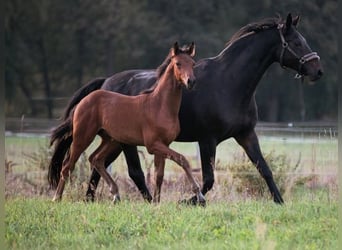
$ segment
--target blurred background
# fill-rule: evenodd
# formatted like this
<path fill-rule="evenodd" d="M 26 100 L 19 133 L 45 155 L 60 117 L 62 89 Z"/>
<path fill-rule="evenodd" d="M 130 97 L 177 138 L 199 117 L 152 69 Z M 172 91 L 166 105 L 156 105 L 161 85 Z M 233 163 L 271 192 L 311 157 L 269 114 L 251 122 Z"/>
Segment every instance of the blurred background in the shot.
<path fill-rule="evenodd" d="M 301 84 L 299 80 L 294 79 L 295 72 L 281 68 L 277 62 L 267 71 L 257 89 L 257 100 L 260 121 L 269 122 L 291 122 L 296 121 L 337 122 L 337 26 L 337 0 L 314 0 L 310 1 L 294 0 L 281 1 L 259 0 L 186 0 L 161 0 L 157 1 L 147 0 L 103 0 L 99 1 L 85 0 L 12 0 L 5 2 L 5 32 L 6 54 L 5 83 L 5 118 L 23 117 L 55 119 L 60 117 L 69 99 L 76 90 L 89 81 L 97 77 L 107 77 L 113 74 L 127 69 L 142 68 L 156 68 L 163 60 L 173 42 L 178 40 L 181 44 L 195 41 L 197 46 L 196 59 L 211 57 L 220 53 L 231 36 L 243 26 L 266 17 L 273 17 L 279 14 L 285 18 L 288 13 L 302 16 L 298 29 L 307 40 L 313 51 L 319 52 L 325 75 L 313 85 Z"/>

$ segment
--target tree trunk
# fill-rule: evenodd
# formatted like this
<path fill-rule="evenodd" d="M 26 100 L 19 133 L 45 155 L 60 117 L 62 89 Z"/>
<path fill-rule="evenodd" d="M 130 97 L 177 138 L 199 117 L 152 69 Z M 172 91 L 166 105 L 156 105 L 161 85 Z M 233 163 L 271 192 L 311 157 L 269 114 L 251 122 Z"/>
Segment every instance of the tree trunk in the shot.
<path fill-rule="evenodd" d="M 113 43 L 112 39 L 109 38 L 105 40 L 105 44 L 106 60 L 106 76 L 111 76 L 114 72 L 114 63 L 113 46 L 112 42 Z"/>
<path fill-rule="evenodd" d="M 40 61 L 41 72 L 43 77 L 44 87 L 45 97 L 46 101 L 45 101 L 48 112 L 48 117 L 50 120 L 53 116 L 53 105 L 51 93 L 51 88 L 50 90 L 51 85 L 50 81 L 48 68 L 47 61 L 47 57 L 45 47 L 42 38 L 38 40 L 38 46 L 40 50 L 41 54 L 41 63 Z"/>
<path fill-rule="evenodd" d="M 279 117 L 279 101 L 278 96 L 274 93 L 269 96 L 268 107 L 268 113 L 267 120 L 270 122 L 277 122 Z"/>
<path fill-rule="evenodd" d="M 77 72 L 76 70 L 77 76 L 77 89 L 79 89 L 83 84 L 83 71 L 84 53 L 85 48 L 84 43 L 84 29 L 78 29 L 76 32 L 77 51 L 78 62 L 77 63 Z"/>
<path fill-rule="evenodd" d="M 299 101 L 300 113 L 300 117 L 301 121 L 305 121 L 306 117 L 306 110 L 304 98 L 303 87 L 303 82 L 301 79 L 298 85 L 299 87 L 298 86 Z"/>
<path fill-rule="evenodd" d="M 19 86 L 26 98 L 30 107 L 31 112 L 30 112 L 32 116 L 35 116 L 37 113 L 36 107 L 34 102 L 32 98 L 32 94 L 29 88 L 28 89 L 26 85 L 25 87 L 25 80 L 23 74 L 20 74 L 20 80 L 18 82 Z"/>

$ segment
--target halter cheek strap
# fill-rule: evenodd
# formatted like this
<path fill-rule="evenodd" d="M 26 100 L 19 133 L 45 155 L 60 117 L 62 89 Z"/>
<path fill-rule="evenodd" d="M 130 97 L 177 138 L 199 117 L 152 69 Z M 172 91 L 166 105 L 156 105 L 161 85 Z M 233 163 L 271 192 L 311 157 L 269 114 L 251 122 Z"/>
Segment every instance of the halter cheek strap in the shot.
<path fill-rule="evenodd" d="M 295 77 L 297 78 L 301 78 L 303 75 L 301 72 L 303 65 L 307 62 L 316 59 L 320 60 L 320 58 L 316 52 L 311 52 L 304 55 L 300 57 L 289 45 L 286 41 L 282 32 L 283 24 L 279 24 L 277 28 L 279 32 L 281 41 L 282 43 L 282 49 L 280 55 L 280 63 L 281 67 L 285 68 L 284 64 L 283 63 L 283 59 L 285 51 L 286 50 L 288 50 L 295 58 L 299 60 L 299 67 L 297 71 L 298 72 Z"/>

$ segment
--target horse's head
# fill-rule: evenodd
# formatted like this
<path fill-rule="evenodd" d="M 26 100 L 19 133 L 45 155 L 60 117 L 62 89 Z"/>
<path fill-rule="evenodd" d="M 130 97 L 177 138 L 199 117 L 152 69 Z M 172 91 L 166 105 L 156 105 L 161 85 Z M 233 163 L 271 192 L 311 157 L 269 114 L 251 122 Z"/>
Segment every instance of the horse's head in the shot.
<path fill-rule="evenodd" d="M 178 44 L 178 42 L 176 42 L 171 49 L 171 63 L 173 64 L 174 74 L 178 82 L 182 84 L 188 89 L 192 89 L 195 83 L 195 78 L 194 74 L 193 69 L 195 62 L 192 57 L 194 57 L 195 53 L 195 45 L 193 41 L 187 48 L 180 48 Z"/>
<path fill-rule="evenodd" d="M 299 21 L 299 16 L 292 18 L 291 14 L 288 14 L 286 22 L 278 25 L 278 28 L 281 40 L 281 45 L 279 49 L 279 62 L 281 66 L 290 68 L 297 71 L 299 76 L 308 76 L 311 82 L 319 79 L 323 74 L 323 70 L 320 62 L 320 58 L 315 51 L 313 52 L 307 43 L 305 38 L 298 32 L 296 28 Z"/>

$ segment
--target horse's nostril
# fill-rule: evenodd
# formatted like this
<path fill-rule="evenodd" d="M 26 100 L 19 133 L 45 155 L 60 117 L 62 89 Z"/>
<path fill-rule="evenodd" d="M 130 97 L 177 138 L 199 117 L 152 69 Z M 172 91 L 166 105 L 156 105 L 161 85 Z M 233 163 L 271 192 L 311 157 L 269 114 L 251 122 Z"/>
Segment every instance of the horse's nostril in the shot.
<path fill-rule="evenodd" d="M 323 74 L 323 71 L 322 70 L 318 70 L 317 74 L 320 78 Z"/>

